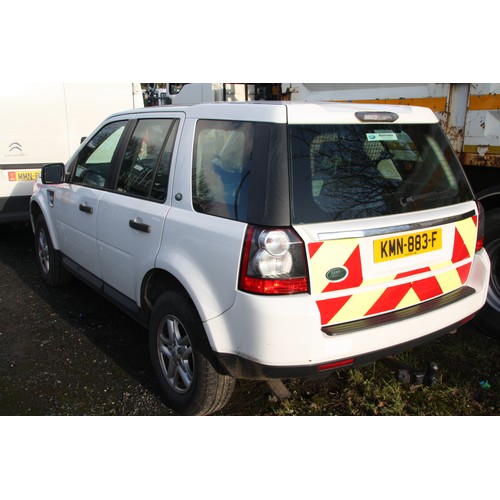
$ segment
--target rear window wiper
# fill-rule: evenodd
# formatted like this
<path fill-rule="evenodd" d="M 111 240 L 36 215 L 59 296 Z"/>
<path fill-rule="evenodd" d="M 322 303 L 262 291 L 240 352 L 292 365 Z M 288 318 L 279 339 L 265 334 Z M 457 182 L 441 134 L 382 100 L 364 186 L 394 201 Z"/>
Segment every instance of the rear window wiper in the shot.
<path fill-rule="evenodd" d="M 430 192 L 417 195 L 413 195 L 406 197 L 404 197 L 400 198 L 400 203 L 402 207 L 406 207 L 409 203 L 418 201 L 424 199 L 437 196 L 444 195 L 448 194 L 452 192 L 452 190 L 443 190 L 441 191 L 432 191 Z"/>

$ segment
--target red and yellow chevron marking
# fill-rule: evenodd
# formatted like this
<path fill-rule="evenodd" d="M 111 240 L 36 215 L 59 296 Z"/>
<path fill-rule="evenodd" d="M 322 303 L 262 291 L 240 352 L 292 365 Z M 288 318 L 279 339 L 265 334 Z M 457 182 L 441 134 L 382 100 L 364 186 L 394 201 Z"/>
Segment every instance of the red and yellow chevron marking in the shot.
<path fill-rule="evenodd" d="M 320 314 L 322 326 L 351 321 L 412 306 L 452 291 L 465 284 L 469 276 L 476 243 L 476 228 L 477 218 L 474 216 L 454 224 L 454 240 L 452 249 L 448 260 L 430 266 L 375 278 L 366 279 L 363 275 L 362 263 L 359 238 L 336 240 L 312 243 L 308 245 L 311 275 L 311 287 L 312 295 L 323 297 L 316 300 Z M 327 279 L 326 274 L 328 270 L 336 267 L 344 268 L 349 272 L 344 279 L 334 282 Z"/>

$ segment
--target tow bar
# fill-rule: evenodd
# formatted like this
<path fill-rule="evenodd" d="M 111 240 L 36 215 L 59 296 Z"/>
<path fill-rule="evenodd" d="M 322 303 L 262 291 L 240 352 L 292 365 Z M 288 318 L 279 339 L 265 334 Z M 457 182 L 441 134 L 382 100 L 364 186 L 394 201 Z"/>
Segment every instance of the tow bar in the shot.
<path fill-rule="evenodd" d="M 438 375 L 439 369 L 436 362 L 431 362 L 428 364 L 426 369 L 418 369 L 410 366 L 404 363 L 400 360 L 394 357 L 386 357 L 382 361 L 390 370 L 394 371 L 398 382 L 403 385 L 423 385 L 430 386 L 435 385 L 438 381 Z"/>

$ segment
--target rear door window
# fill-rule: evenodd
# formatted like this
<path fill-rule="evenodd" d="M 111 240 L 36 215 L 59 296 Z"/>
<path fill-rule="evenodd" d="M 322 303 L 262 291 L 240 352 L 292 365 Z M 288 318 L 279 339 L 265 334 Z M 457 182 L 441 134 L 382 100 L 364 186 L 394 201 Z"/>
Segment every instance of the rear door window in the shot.
<path fill-rule="evenodd" d="M 161 201 L 165 199 L 173 149 L 179 120 L 175 119 L 145 119 L 138 122 L 128 143 L 118 176 L 116 190 L 122 193 L 142 197 L 152 198 Z"/>
<path fill-rule="evenodd" d="M 440 127 L 436 124 L 417 124 L 411 125 L 380 124 L 376 125 L 290 125 L 292 201 L 292 218 L 294 223 L 309 223 L 374 217 L 430 209 L 466 201 L 472 199 L 472 193 L 461 167 Z"/>

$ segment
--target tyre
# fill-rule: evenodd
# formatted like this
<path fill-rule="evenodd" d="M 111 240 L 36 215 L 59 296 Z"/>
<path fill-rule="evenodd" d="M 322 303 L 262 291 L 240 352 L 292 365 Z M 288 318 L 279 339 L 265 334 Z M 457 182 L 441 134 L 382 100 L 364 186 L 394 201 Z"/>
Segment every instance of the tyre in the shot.
<path fill-rule="evenodd" d="M 169 291 L 161 295 L 154 306 L 149 329 L 149 344 L 152 364 L 168 406 L 181 415 L 207 415 L 223 408 L 231 398 L 236 380 L 229 376 L 219 374 L 204 354 L 207 350 L 208 345 L 202 323 L 196 310 L 187 296 L 181 292 Z"/>
<path fill-rule="evenodd" d="M 488 254 L 491 261 L 491 274 L 486 304 L 484 306 L 475 317 L 474 322 L 479 328 L 487 333 L 494 334 L 500 337 L 500 238 L 500 208 L 486 212 L 485 229 L 485 241 L 484 246 Z"/>
<path fill-rule="evenodd" d="M 53 246 L 46 222 L 43 215 L 39 215 L 35 224 L 35 249 L 36 261 L 39 272 L 44 283 L 52 287 L 57 287 L 68 283 L 71 278 L 70 274 L 63 266 L 59 255 Z"/>

